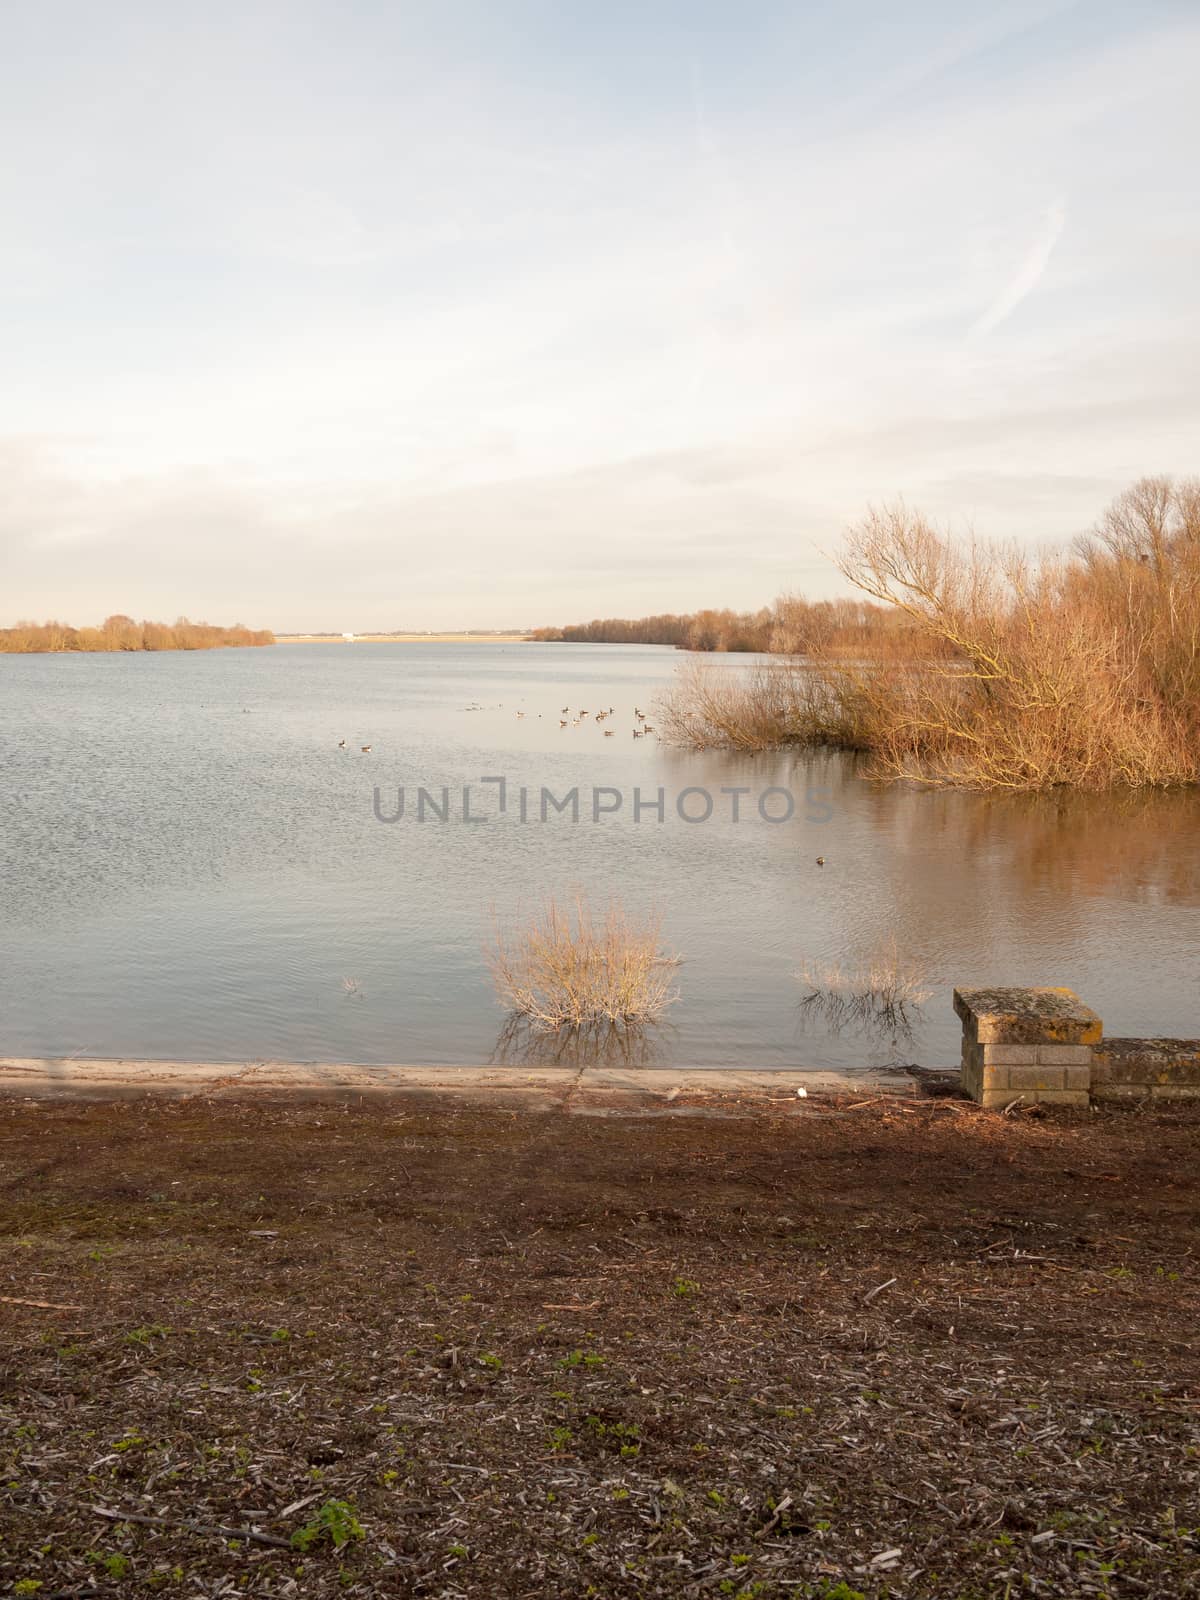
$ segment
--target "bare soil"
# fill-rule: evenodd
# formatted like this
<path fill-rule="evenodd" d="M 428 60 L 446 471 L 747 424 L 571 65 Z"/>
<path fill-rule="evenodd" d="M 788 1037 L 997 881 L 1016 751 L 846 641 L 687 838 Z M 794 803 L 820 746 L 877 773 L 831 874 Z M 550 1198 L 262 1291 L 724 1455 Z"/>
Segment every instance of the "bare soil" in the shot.
<path fill-rule="evenodd" d="M 753 1115 L 567 1116 L 404 1096 L 356 1108 L 232 1102 L 0 1103 L 0 1579 L 14 1595 L 744 1597 L 1200 1596 L 1200 1360 L 1197 1353 L 1200 1106 L 998 1116 L 950 1099 L 759 1106 Z"/>

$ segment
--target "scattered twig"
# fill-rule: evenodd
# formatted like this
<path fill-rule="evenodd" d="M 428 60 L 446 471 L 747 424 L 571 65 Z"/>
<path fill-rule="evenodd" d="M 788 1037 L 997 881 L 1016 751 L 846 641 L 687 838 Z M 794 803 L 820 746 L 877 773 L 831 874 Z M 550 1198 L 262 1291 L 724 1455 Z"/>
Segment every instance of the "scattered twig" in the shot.
<path fill-rule="evenodd" d="M 275 1548 L 292 1549 L 290 1540 L 263 1533 L 251 1528 L 202 1523 L 190 1519 L 163 1517 L 108 1508 L 92 1504 L 80 1509 L 86 1509 L 96 1516 L 117 1523 L 124 1522 L 162 1528 L 177 1528 L 198 1534 L 244 1539 Z"/>
<path fill-rule="evenodd" d="M 892 1277 L 869 1291 L 863 1298 L 863 1304 L 868 1305 L 879 1295 L 898 1281 L 896 1277 Z"/>
<path fill-rule="evenodd" d="M 755 1536 L 760 1541 L 766 1538 L 780 1522 L 793 1503 L 792 1495 L 786 1495 L 775 1507 L 771 1518 L 758 1532 Z"/>
<path fill-rule="evenodd" d="M 319 1491 L 293 1502 L 278 1513 L 278 1519 L 283 1520 L 299 1511 L 319 1498 Z"/>
<path fill-rule="evenodd" d="M 30 1299 L 0 1295 L 0 1302 L 8 1304 L 44 1309 L 64 1311 L 81 1311 L 85 1309 L 82 1305 L 57 1303 L 34 1299 Z"/>

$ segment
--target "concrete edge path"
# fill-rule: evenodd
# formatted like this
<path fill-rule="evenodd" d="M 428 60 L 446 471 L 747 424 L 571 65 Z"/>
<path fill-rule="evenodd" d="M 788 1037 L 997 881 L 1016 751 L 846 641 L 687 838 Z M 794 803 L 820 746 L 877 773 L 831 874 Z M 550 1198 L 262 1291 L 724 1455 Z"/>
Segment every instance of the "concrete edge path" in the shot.
<path fill-rule="evenodd" d="M 809 1097 L 887 1095 L 913 1096 L 920 1092 L 916 1078 L 903 1070 L 883 1069 L 850 1074 L 827 1071 L 609 1067 L 381 1065 L 264 1062 L 220 1063 L 88 1058 L 30 1058 L 0 1057 L 0 1097 L 32 1099 L 110 1100 L 145 1097 L 241 1099 L 247 1097 L 352 1101 L 389 1095 L 428 1094 L 484 1101 L 508 1107 L 589 1113 L 640 1108 L 683 1111 L 707 1100 L 795 1101 Z"/>

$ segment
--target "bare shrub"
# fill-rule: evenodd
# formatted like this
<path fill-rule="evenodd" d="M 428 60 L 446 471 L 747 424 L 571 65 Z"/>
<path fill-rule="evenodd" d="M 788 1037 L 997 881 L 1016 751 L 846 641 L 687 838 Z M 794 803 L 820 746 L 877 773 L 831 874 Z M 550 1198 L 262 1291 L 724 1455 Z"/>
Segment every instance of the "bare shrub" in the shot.
<path fill-rule="evenodd" d="M 583 896 L 565 909 L 551 896 L 539 911 L 507 937 L 498 928 L 487 957 L 499 1000 L 512 1014 L 526 1019 L 535 1030 L 586 1029 L 605 1024 L 627 1027 L 655 1021 L 678 997 L 672 977 L 679 958 L 660 949 L 661 916 L 653 915 L 638 923 L 614 899 L 601 916 L 594 916 Z"/>
<path fill-rule="evenodd" d="M 863 718 L 868 708 L 855 692 L 852 669 L 797 661 L 772 661 L 747 669 L 722 670 L 695 659 L 682 664 L 671 687 L 657 700 L 656 719 L 661 736 L 668 742 L 696 748 L 730 748 L 750 752 L 767 750 L 790 744 L 823 745 L 846 749 L 869 750 L 875 739 Z"/>
<path fill-rule="evenodd" d="M 1065 785 L 1096 787 L 1194 782 L 1200 774 L 1195 702 L 1190 687 L 1200 667 L 1200 545 L 1171 527 L 1154 535 L 1154 553 L 1119 554 L 1100 537 L 1077 555 L 1033 560 L 1019 551 L 953 543 L 919 516 L 899 506 L 871 512 L 850 535 L 841 568 L 861 589 L 896 606 L 959 658 L 888 677 L 869 675 L 864 687 L 880 711 L 875 756 L 880 773 L 992 788 L 1037 789 Z"/>
<path fill-rule="evenodd" d="M 1141 695 L 1151 697 L 1183 718 L 1192 741 L 1200 744 L 1200 478 L 1174 483 L 1162 477 L 1142 480 L 1116 499 L 1092 534 L 1076 542 L 1078 592 L 1118 641 L 1121 669 L 1139 682 Z"/>

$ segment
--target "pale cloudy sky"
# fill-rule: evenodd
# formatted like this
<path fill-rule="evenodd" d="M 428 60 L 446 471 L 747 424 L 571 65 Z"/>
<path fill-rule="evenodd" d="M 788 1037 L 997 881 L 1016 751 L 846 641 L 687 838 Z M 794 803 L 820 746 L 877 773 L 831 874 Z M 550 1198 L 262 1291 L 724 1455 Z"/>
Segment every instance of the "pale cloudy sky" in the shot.
<path fill-rule="evenodd" d="M 782 589 L 839 592 L 827 554 L 866 502 L 895 495 L 989 535 L 1056 541 L 1085 526 L 1123 483 L 1147 471 L 1200 472 L 1200 93 L 1200 10 L 1193 0 L 721 1 L 423 0 L 207 0 L 3 0 L 0 20 L 0 625 L 29 615 L 90 622 L 113 610 L 297 628 L 501 626 L 768 600 Z"/>

